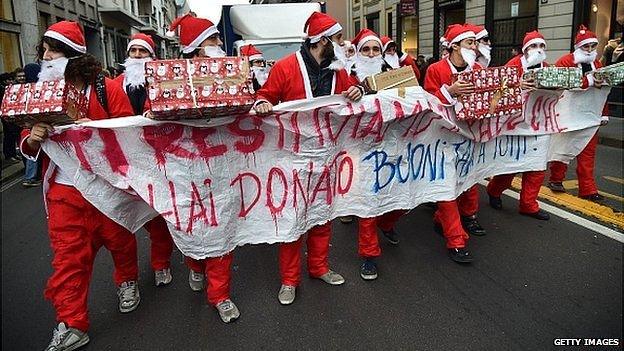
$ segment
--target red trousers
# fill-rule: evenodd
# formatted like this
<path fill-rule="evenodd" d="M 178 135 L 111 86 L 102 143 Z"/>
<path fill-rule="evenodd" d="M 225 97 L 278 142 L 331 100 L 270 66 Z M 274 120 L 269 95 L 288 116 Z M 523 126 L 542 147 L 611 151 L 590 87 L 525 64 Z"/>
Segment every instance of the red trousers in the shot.
<path fill-rule="evenodd" d="M 398 220 L 406 211 L 400 210 L 395 210 L 373 218 L 360 218 L 359 221 L 358 244 L 358 252 L 361 257 L 366 258 L 373 258 L 381 256 L 381 249 L 379 245 L 377 227 L 383 231 L 390 231 L 395 225 Z"/>
<path fill-rule="evenodd" d="M 545 176 L 545 171 L 530 171 L 522 173 L 522 184 L 520 193 L 519 210 L 520 213 L 534 213 L 539 211 L 539 205 L 537 201 L 538 195 Z M 490 196 L 496 197 L 500 197 L 505 189 L 510 188 L 515 174 L 505 174 L 503 175 L 498 175 L 493 177 L 488 184 L 487 191 Z"/>
<path fill-rule="evenodd" d="M 331 236 L 331 222 L 311 228 L 307 233 L 307 249 L 308 253 L 307 257 L 308 271 L 310 276 L 315 277 L 320 277 L 329 271 L 328 255 Z M 283 285 L 298 286 L 301 279 L 301 248 L 303 240 L 303 235 L 298 240 L 288 243 L 281 243 L 279 246 L 279 263 L 281 279 Z"/>
<path fill-rule="evenodd" d="M 471 216 L 476 214 L 478 210 L 479 193 L 477 185 L 474 185 L 459 196 L 456 200 L 448 201 L 441 201 L 437 203 L 437 209 L 434 215 L 434 221 L 442 226 L 443 233 L 447 242 L 446 244 L 447 248 L 462 248 L 466 246 L 466 241 L 469 237 L 463 228 L 461 221 L 461 216 Z"/>
<path fill-rule="evenodd" d="M 136 257 L 136 240 L 133 234 L 104 215 L 86 200 L 74 187 L 52 183 L 46 196 L 48 207 L 48 228 L 53 257 L 52 262 L 53 272 L 47 283 L 44 295 L 54 305 L 57 322 L 64 322 L 69 326 L 86 332 L 89 328 L 88 309 L 88 295 L 94 260 L 99 249 L 104 245 L 111 253 L 115 264 L 114 281 L 118 285 L 125 281 L 138 280 L 138 271 Z"/>
<path fill-rule="evenodd" d="M 598 142 L 597 132 L 583 150 L 577 157 L 577 164 L 576 171 L 578 179 L 579 189 L 579 196 L 587 196 L 599 193 L 595 182 L 594 175 L 595 154 Z M 565 179 L 565 175 L 567 170 L 567 165 L 561 162 L 555 161 L 550 163 L 550 182 L 561 182 Z"/>
<path fill-rule="evenodd" d="M 173 251 L 173 241 L 165 220 L 162 216 L 158 216 L 145 224 L 144 227 L 148 232 L 151 240 L 151 265 L 153 270 L 156 271 L 162 270 L 170 267 L 170 258 Z"/>
<path fill-rule="evenodd" d="M 231 252 L 226 255 L 221 257 L 208 258 L 201 260 L 196 260 L 189 257 L 185 257 L 185 261 L 189 269 L 197 273 L 203 272 L 207 281 L 206 288 L 206 294 L 208 303 L 214 306 L 225 300 L 230 298 L 231 265 L 233 260 L 233 255 Z"/>

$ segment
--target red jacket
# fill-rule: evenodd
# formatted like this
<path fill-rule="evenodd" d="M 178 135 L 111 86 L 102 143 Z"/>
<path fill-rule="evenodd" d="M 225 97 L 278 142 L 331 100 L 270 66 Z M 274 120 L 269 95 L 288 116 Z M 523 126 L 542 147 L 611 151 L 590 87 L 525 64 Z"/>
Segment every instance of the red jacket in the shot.
<path fill-rule="evenodd" d="M 457 102 L 447 91 L 447 87 L 453 84 L 453 74 L 458 72 L 457 71 L 448 58 L 446 58 L 432 64 L 428 67 L 425 75 L 424 88 L 426 91 L 436 96 L 442 104 L 453 105 Z M 477 63 L 476 62 L 471 70 L 483 68 Z"/>

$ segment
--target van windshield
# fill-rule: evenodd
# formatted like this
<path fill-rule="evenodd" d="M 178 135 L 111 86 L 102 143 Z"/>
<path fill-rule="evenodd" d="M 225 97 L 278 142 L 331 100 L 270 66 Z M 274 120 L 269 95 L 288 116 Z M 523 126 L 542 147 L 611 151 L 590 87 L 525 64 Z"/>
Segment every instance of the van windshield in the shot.
<path fill-rule="evenodd" d="M 263 56 L 266 60 L 278 60 L 300 49 L 301 43 L 295 42 L 290 42 L 288 43 L 280 43 L 260 44 L 254 45 L 262 52 Z"/>

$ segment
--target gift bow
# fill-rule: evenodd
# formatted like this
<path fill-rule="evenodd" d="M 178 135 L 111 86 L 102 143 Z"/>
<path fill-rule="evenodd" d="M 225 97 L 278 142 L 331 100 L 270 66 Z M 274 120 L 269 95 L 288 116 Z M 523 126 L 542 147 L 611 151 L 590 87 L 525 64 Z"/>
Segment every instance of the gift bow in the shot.
<path fill-rule="evenodd" d="M 507 76 L 502 79 L 501 87 L 496 90 L 495 90 L 490 102 L 491 102 L 489 112 L 491 114 L 493 114 L 500 100 L 504 96 L 509 93 L 509 88 L 507 84 Z"/>

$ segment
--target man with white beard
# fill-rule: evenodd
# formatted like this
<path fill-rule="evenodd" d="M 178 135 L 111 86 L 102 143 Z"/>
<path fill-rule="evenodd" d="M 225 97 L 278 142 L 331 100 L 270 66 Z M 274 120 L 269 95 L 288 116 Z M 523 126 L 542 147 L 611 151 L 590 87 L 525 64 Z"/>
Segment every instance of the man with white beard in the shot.
<path fill-rule="evenodd" d="M 539 68 L 549 66 L 546 62 L 546 43 L 543 36 L 537 31 L 527 32 L 524 38 L 522 50 L 523 54 L 513 58 L 504 66 L 517 67 L 521 78 L 528 69 Z M 543 182 L 545 175 L 545 171 L 528 171 L 522 173 L 522 185 L 520 194 L 519 209 L 520 214 L 540 220 L 549 220 L 549 214 L 539 208 L 537 200 L 540 188 Z M 491 207 L 498 210 L 502 209 L 502 203 L 501 196 L 504 190 L 510 188 L 515 173 L 494 176 L 488 184 L 487 189 L 489 197 L 489 203 Z M 535 83 L 531 80 L 521 80 L 521 87 L 523 91 L 530 91 L 535 90 Z"/>
<path fill-rule="evenodd" d="M 476 33 L 477 49 L 477 62 L 483 67 L 489 67 L 491 60 L 491 43 L 488 31 L 482 26 L 475 25 L 472 30 Z"/>
<path fill-rule="evenodd" d="M 596 35 L 585 27 L 581 25 L 575 39 L 575 50 L 571 53 L 565 55 L 558 60 L 555 65 L 561 67 L 577 67 L 581 68 L 584 74 L 602 67 L 601 61 L 597 59 L 597 50 L 598 40 Z M 598 189 L 595 182 L 593 173 L 594 169 L 595 156 L 598 139 L 597 132 L 584 149 L 577 157 L 577 166 L 576 170 L 579 184 L 579 197 L 593 201 L 600 201 L 605 198 L 598 193 Z M 564 192 L 566 191 L 562 184 L 567 170 L 567 165 L 561 162 L 555 161 L 550 163 L 550 176 L 548 187 L 555 192 Z M 585 89 L 592 87 L 601 88 L 603 82 L 589 74 L 583 78 L 582 88 Z M 603 116 L 607 111 L 603 108 Z"/>
<path fill-rule="evenodd" d="M 363 82 L 365 78 L 391 69 L 393 68 L 384 60 L 382 53 L 382 43 L 377 34 L 370 30 L 365 28 L 360 31 L 352 41 L 352 44 L 356 47 L 355 63 L 351 70 L 351 75 L 357 78 L 358 82 Z"/>
<path fill-rule="evenodd" d="M 386 36 L 381 37 L 383 56 L 385 61 L 394 69 L 407 66 L 411 67 L 413 70 L 417 80 L 420 80 L 420 71 L 418 66 L 414 60 L 412 56 L 399 50 L 397 45 L 390 37 Z"/>
<path fill-rule="evenodd" d="M 124 63 L 125 69 L 124 73 L 113 80 L 119 83 L 127 95 L 132 106 L 135 115 L 142 115 L 145 111 L 149 109 L 149 102 L 147 99 L 147 95 L 144 66 L 146 62 L 152 61 L 155 57 L 156 46 L 151 36 L 141 33 L 132 36 L 130 41 L 127 46 L 127 51 L 128 57 Z M 144 227 L 149 233 L 151 244 L 151 265 L 154 272 L 155 282 L 155 286 L 163 286 L 168 284 L 172 281 L 172 277 L 170 269 L 170 258 L 173 251 L 173 241 L 165 220 L 161 215 L 146 223 Z"/>
<path fill-rule="evenodd" d="M 266 61 L 263 56 L 261 51 L 251 44 L 240 47 L 239 51 L 241 56 L 247 57 L 252 73 L 253 87 L 255 91 L 258 91 L 264 84 L 268 78 L 269 70 L 267 66 Z"/>
<path fill-rule="evenodd" d="M 470 83 L 463 82 L 459 80 L 453 83 L 453 74 L 465 71 L 482 68 L 476 61 L 476 38 L 471 25 L 453 24 L 448 27 L 444 36 L 448 43 L 447 50 L 448 56 L 429 66 L 425 75 L 424 89 L 438 98 L 442 104 L 450 106 L 457 104 L 460 96 L 474 93 L 474 86 Z M 471 263 L 474 259 L 467 248 L 468 231 L 471 235 L 485 235 L 485 231 L 480 225 L 476 218 L 479 196 L 476 184 L 463 193 L 454 200 L 438 202 L 434 218 L 435 227 L 446 239 L 449 258 L 458 263 Z"/>

